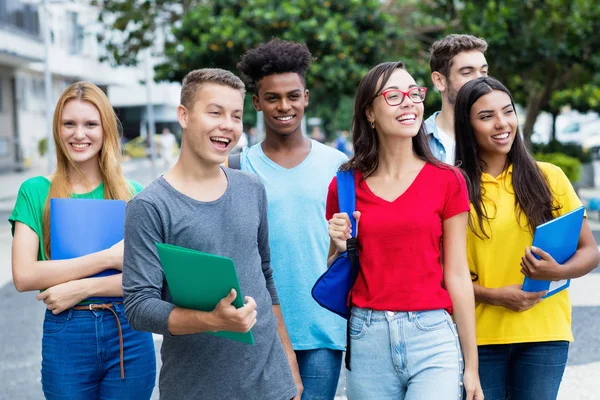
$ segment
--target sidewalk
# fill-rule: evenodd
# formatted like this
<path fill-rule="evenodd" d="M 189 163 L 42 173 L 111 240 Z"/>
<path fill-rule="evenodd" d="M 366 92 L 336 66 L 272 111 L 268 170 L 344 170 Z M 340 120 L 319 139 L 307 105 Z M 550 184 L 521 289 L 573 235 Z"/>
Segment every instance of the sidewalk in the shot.
<path fill-rule="evenodd" d="M 14 203 L 18 193 L 19 188 L 22 182 L 31 177 L 41 175 L 48 175 L 47 170 L 43 167 L 34 167 L 21 172 L 16 172 L 0 174 L 0 212 L 10 212 L 14 206 Z"/>

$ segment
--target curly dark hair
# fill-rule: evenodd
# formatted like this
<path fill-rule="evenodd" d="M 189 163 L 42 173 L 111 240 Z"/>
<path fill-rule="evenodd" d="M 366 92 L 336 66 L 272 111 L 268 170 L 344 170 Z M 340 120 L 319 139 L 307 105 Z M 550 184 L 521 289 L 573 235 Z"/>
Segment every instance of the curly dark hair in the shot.
<path fill-rule="evenodd" d="M 306 87 L 305 75 L 313 60 L 313 58 L 307 46 L 303 44 L 291 41 L 286 41 L 275 38 L 267 42 L 247 51 L 241 58 L 236 67 L 242 74 L 249 88 L 257 92 L 257 85 L 260 80 L 266 76 L 283 73 L 297 73 L 301 78 Z"/>

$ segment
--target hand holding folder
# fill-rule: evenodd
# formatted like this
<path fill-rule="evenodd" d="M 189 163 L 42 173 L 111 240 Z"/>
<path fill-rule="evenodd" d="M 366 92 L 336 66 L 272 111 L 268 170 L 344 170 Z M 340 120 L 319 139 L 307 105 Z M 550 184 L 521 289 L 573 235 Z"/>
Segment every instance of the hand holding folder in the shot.
<path fill-rule="evenodd" d="M 584 207 L 580 207 L 570 212 L 562 215 L 552 220 L 538 226 L 535 231 L 532 246 L 539 248 L 549 254 L 558 264 L 562 264 L 569 260 L 577 250 L 584 214 Z M 551 296 L 569 287 L 570 283 L 570 279 L 558 281 L 538 280 L 525 277 L 522 289 L 528 292 L 548 291 L 544 298 Z M 541 258 L 534 253 L 534 255 L 537 259 Z"/>
<path fill-rule="evenodd" d="M 219 302 L 231 293 L 231 289 L 235 289 L 236 295 L 231 304 L 238 309 L 244 306 L 243 298 L 234 264 L 231 259 L 177 246 L 161 243 L 155 243 L 160 260 L 174 304 L 184 308 L 209 312 L 213 311 Z M 217 332 L 205 332 L 213 335 L 249 344 L 254 344 L 252 330 L 245 333 L 225 331 Z"/>

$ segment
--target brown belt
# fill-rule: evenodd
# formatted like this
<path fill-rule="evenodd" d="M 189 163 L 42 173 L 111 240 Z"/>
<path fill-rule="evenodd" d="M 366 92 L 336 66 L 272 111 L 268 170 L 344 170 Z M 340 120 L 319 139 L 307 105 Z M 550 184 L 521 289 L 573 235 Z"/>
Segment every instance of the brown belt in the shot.
<path fill-rule="evenodd" d="M 114 316 L 116 320 L 119 334 L 120 356 L 121 379 L 124 379 L 124 362 L 123 339 L 121 325 L 118 317 L 116 313 L 113 308 L 114 304 L 123 304 L 120 302 L 114 302 L 116 303 L 102 304 L 93 304 L 78 306 L 73 307 L 74 310 L 87 310 L 91 311 L 102 310 L 107 310 L 111 311 Z"/>

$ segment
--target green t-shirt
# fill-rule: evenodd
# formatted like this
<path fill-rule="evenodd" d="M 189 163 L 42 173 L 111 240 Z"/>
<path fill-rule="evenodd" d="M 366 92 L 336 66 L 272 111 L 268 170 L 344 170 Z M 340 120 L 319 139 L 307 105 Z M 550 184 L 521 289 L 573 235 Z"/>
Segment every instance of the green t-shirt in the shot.
<path fill-rule="evenodd" d="M 44 208 L 49 192 L 51 183 L 48 178 L 42 176 L 38 176 L 29 179 L 23 182 L 19 190 L 15 206 L 12 213 L 9 218 L 12 228 L 13 236 L 16 221 L 20 222 L 30 227 L 37 235 L 39 239 L 38 260 L 46 260 L 43 249 L 44 243 L 44 237 L 42 232 Z M 104 183 L 102 183 L 90 192 L 82 194 L 73 194 L 71 198 L 98 199 L 104 199 Z M 141 184 L 135 181 L 129 180 L 134 195 L 140 192 L 143 188 Z"/>

